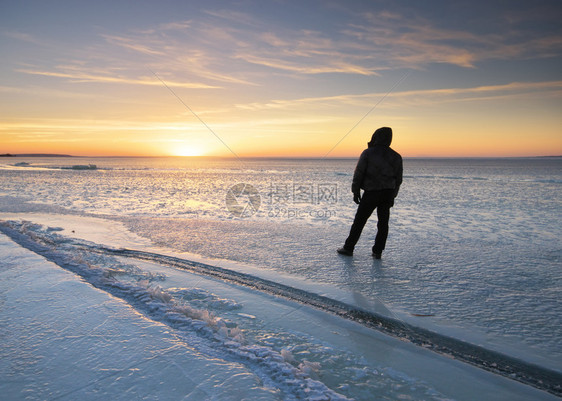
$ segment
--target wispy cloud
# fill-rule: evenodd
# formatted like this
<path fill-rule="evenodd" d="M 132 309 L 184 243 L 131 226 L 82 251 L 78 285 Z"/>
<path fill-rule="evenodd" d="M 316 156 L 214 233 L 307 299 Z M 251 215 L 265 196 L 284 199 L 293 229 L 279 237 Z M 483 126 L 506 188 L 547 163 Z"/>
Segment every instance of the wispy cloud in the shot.
<path fill-rule="evenodd" d="M 225 57 L 243 60 L 248 63 L 276 70 L 305 75 L 332 73 L 351 74 L 370 76 L 391 68 L 402 68 L 421 69 L 435 63 L 448 64 L 466 68 L 476 68 L 480 62 L 492 59 L 511 59 L 535 57 L 548 57 L 562 54 L 562 37 L 554 35 L 539 37 L 531 34 L 525 37 L 525 29 L 492 29 L 485 31 L 472 31 L 469 26 L 454 28 L 441 26 L 436 22 L 419 15 L 409 15 L 382 10 L 378 12 L 358 13 L 343 11 L 336 25 L 328 24 L 329 29 L 290 29 L 283 25 L 267 25 L 248 15 L 237 17 L 230 12 L 209 12 L 213 17 L 221 19 L 220 29 L 215 29 L 223 36 L 213 36 L 217 42 L 227 42 L 231 51 L 225 52 Z M 203 27 L 193 24 L 194 33 Z"/>
<path fill-rule="evenodd" d="M 380 11 L 358 14 L 348 11 L 327 28 L 295 29 L 278 20 L 273 23 L 259 19 L 257 15 L 233 10 L 204 10 L 197 18 L 160 23 L 152 26 L 139 27 L 115 34 L 100 33 L 104 43 L 92 44 L 90 52 L 84 50 L 81 55 L 86 62 L 81 71 L 74 71 L 57 66 L 19 69 L 22 73 L 68 79 L 74 82 L 93 82 L 136 85 L 158 85 L 158 81 L 139 73 L 139 65 L 146 65 L 167 77 L 166 82 L 171 86 L 189 88 L 217 88 L 229 85 L 267 85 L 274 74 L 284 74 L 284 77 L 300 79 L 323 74 L 337 74 L 368 77 L 380 75 L 382 71 L 398 68 L 421 69 L 435 63 L 447 64 L 475 69 L 482 60 L 497 58 L 506 59 L 540 54 L 544 56 L 559 54 L 562 47 L 562 37 L 518 38 L 512 32 L 480 34 L 461 29 L 445 28 L 420 16 L 409 17 L 399 12 Z M 37 41 L 30 34 L 11 32 L 12 37 L 28 41 Z M 86 65 L 96 65 L 107 72 L 88 69 Z M 124 69 L 117 74 L 111 73 L 116 67 Z"/>
<path fill-rule="evenodd" d="M 29 69 L 18 69 L 17 71 L 26 74 L 60 78 L 66 78 L 73 82 L 80 83 L 89 82 L 118 84 L 139 85 L 158 86 L 162 86 L 162 83 L 153 77 L 148 77 L 130 78 L 119 76 L 101 75 L 91 74 L 87 72 L 82 72 L 72 71 L 68 72 L 60 71 L 48 71 Z M 167 79 L 166 84 L 172 87 L 178 87 L 196 89 L 214 89 L 220 87 L 194 82 L 179 82 Z"/>
<path fill-rule="evenodd" d="M 45 97 L 54 98 L 91 99 L 91 94 L 76 92 L 78 91 L 66 91 L 54 88 L 47 87 L 31 86 L 22 87 L 20 86 L 17 87 L 13 86 L 0 86 L 0 93 L 7 93 L 13 95 L 31 95 L 35 97 L 41 96 Z"/>
<path fill-rule="evenodd" d="M 369 50 L 378 57 L 383 57 L 396 67 L 421 68 L 433 63 L 444 63 L 473 69 L 480 62 L 492 59 L 521 59 L 535 57 L 549 57 L 562 54 L 562 35 L 543 33 L 538 37 L 536 31 L 527 31 L 524 26 L 526 20 L 517 21 L 521 26 L 502 27 L 499 23 L 497 29 L 474 31 L 467 27 L 454 29 L 441 27 L 435 21 L 431 21 L 421 16 L 407 16 L 396 13 L 388 13 L 383 11 L 378 13 L 368 13 L 364 15 L 365 23 L 352 23 L 340 32 L 355 40 L 358 49 Z"/>
<path fill-rule="evenodd" d="M 231 9 L 226 9 L 222 8 L 224 9 L 214 10 L 208 9 L 203 12 L 210 16 L 216 17 L 223 21 L 228 21 L 232 24 L 241 25 L 245 25 L 254 28 L 258 28 L 263 26 L 263 22 L 258 20 L 255 16 L 249 13 L 245 12 L 238 11 Z"/>
<path fill-rule="evenodd" d="M 32 119 L 12 121 L 0 121 L 0 132 L 17 132 L 19 131 L 38 134 L 50 134 L 55 133 L 59 135 L 70 132 L 76 135 L 90 135 L 94 132 L 107 132 L 109 133 L 117 131 L 132 132 L 167 132 L 171 133 L 178 132 L 187 132 L 195 130 L 203 130 L 199 122 L 187 123 L 172 123 L 168 121 L 159 121 L 153 122 L 126 120 L 101 120 L 87 121 L 69 118 L 67 119 Z"/>
<path fill-rule="evenodd" d="M 191 44 L 186 45 L 182 35 L 179 37 L 163 33 L 169 31 L 179 32 L 183 34 L 192 27 L 190 22 L 164 24 L 150 30 L 148 35 L 145 31 L 140 36 L 133 33 L 128 36 L 101 35 L 108 44 L 124 48 L 131 52 L 144 56 L 151 56 L 144 59 L 145 63 L 155 70 L 172 72 L 178 76 L 191 76 L 200 81 L 215 82 L 249 85 L 256 85 L 249 80 L 237 77 L 232 71 L 225 71 L 224 57 L 209 50 L 207 46 Z M 202 83 L 200 87 L 209 87 L 216 88 L 216 85 Z M 210 36 L 208 32 L 205 36 L 208 40 Z"/>
<path fill-rule="evenodd" d="M 329 64 L 323 64 L 319 63 L 315 65 L 307 65 L 297 61 L 290 61 L 285 59 L 260 57 L 252 54 L 240 54 L 236 57 L 246 61 L 246 62 L 276 69 L 310 75 L 316 74 L 333 73 L 341 73 L 365 75 L 378 75 L 377 72 L 363 67 L 359 65 L 341 62 L 333 62 Z"/>
<path fill-rule="evenodd" d="M 40 46 L 45 46 L 47 45 L 46 41 L 28 33 L 15 31 L 7 31 L 2 34 L 12 39 L 29 43 Z"/>
<path fill-rule="evenodd" d="M 170 72 L 171 85 L 190 88 L 216 88 L 218 84 L 247 85 L 267 85 L 273 74 L 281 74 L 285 77 L 301 79 L 328 73 L 365 77 L 378 76 L 382 71 L 399 68 L 422 69 L 435 63 L 446 64 L 467 68 L 476 68 L 485 60 L 560 56 L 562 52 L 562 36 L 553 34 L 527 34 L 525 15 L 514 15 L 496 10 L 494 17 L 507 23 L 504 29 L 492 27 L 485 30 L 475 31 L 467 24 L 456 27 L 421 11 L 428 6 L 414 5 L 383 8 L 380 4 L 367 7 L 368 11 L 359 11 L 341 3 L 338 8 L 314 10 L 312 6 L 303 5 L 302 10 L 306 12 L 318 11 L 327 22 L 323 26 L 313 21 L 305 28 L 277 18 L 264 19 L 258 10 L 240 7 L 213 9 L 194 8 L 198 11 L 186 18 L 144 26 L 137 26 L 114 34 L 102 33 L 103 43 L 90 44 L 91 55 L 85 49 L 81 54 L 84 59 L 105 65 L 108 69 L 120 65 L 145 64 L 160 72 Z M 131 72 L 116 76 L 85 71 L 79 74 L 52 67 L 48 68 L 19 70 L 25 73 L 71 79 L 78 81 L 153 85 L 151 81 Z M 3 32 L 12 38 L 33 43 L 40 43 L 38 38 L 23 32 Z"/>
<path fill-rule="evenodd" d="M 130 38 L 112 35 L 107 35 L 103 34 L 105 35 L 101 35 L 107 42 L 133 51 L 145 54 L 152 55 L 162 55 L 166 54 L 162 50 L 154 49 L 149 46 L 145 43 L 141 43 L 138 41 Z"/>
<path fill-rule="evenodd" d="M 297 98 L 298 99 L 282 99 L 242 104 L 237 104 L 235 108 L 251 111 L 277 109 L 299 109 L 305 104 L 314 104 L 318 107 L 333 107 L 344 104 L 356 106 L 370 106 L 377 100 L 386 95 L 389 99 L 394 99 L 418 104 L 429 102 L 433 103 L 459 101 L 471 101 L 496 100 L 500 97 L 509 98 L 549 93 L 562 97 L 562 81 L 550 81 L 546 82 L 516 82 L 499 85 L 491 85 L 463 88 L 448 88 L 401 91 L 386 94 L 382 92 L 377 92 L 362 94 L 345 94 L 334 96 Z M 381 107 L 385 107 L 384 103 Z"/>
<path fill-rule="evenodd" d="M 264 73 L 286 72 L 299 76 L 332 73 L 372 76 L 387 68 L 383 63 L 374 63 L 370 52 L 358 53 L 353 41 L 336 40 L 329 34 L 318 31 L 302 29 L 298 30 L 288 29 L 281 24 L 269 25 L 251 15 L 229 11 L 206 11 L 210 19 L 202 19 L 176 24 L 171 23 L 150 28 L 141 33 L 131 32 L 125 35 L 102 35 L 108 43 L 144 55 L 155 56 L 152 62 L 159 62 L 164 67 L 208 80 L 238 84 L 258 84 L 253 77 L 265 77 Z M 256 66 L 265 68 L 256 70 Z"/>

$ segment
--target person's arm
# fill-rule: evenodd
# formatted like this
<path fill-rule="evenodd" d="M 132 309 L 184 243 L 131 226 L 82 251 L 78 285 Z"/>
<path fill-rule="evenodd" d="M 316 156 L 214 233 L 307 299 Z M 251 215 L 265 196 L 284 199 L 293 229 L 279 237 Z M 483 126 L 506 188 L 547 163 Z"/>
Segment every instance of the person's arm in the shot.
<path fill-rule="evenodd" d="M 401 185 L 403 180 L 403 163 L 402 158 L 403 157 L 399 156 L 398 164 L 396 170 L 396 185 L 394 195 L 395 198 L 397 196 Z"/>
<path fill-rule="evenodd" d="M 352 183 L 352 190 L 354 197 L 354 202 L 359 204 L 361 197 L 361 189 L 366 170 L 367 166 L 367 160 L 366 151 L 363 151 L 359 159 L 355 169 L 353 178 Z"/>

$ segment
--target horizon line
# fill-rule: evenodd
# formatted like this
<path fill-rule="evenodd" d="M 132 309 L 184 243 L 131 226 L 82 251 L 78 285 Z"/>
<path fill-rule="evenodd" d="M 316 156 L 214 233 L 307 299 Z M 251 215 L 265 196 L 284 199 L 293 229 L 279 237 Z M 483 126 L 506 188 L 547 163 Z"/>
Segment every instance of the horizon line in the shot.
<path fill-rule="evenodd" d="M 48 153 L 22 153 L 18 154 L 4 153 L 0 157 L 58 157 L 81 158 L 180 158 L 191 159 L 195 158 L 236 159 L 234 156 L 204 155 L 185 156 L 167 155 L 98 155 L 79 155 Z M 417 156 L 401 156 L 405 159 L 504 159 L 527 158 L 562 158 L 562 155 L 537 155 L 501 156 L 497 155 L 485 156 L 433 156 L 429 155 Z M 322 156 L 240 156 L 239 159 L 328 159 L 357 159 L 359 156 L 334 156 L 326 158 Z"/>

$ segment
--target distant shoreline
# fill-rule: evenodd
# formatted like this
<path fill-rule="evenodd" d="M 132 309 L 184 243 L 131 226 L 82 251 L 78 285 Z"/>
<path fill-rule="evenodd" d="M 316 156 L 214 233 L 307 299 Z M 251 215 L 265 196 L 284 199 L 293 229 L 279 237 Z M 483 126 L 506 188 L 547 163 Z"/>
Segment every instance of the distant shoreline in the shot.
<path fill-rule="evenodd" d="M 8 153 L 4 154 L 0 154 L 0 157 L 77 157 L 75 156 L 63 154 L 13 154 Z"/>

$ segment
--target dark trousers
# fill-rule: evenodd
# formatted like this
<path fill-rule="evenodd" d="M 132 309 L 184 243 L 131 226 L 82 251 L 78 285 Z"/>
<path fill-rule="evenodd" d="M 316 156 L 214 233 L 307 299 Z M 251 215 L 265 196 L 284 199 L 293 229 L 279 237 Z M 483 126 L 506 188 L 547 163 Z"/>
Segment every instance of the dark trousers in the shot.
<path fill-rule="evenodd" d="M 367 221 L 376 208 L 378 220 L 377 227 L 377 233 L 372 251 L 376 254 L 380 254 L 384 251 L 389 229 L 389 225 L 390 209 L 393 205 L 394 201 L 394 189 L 383 189 L 385 190 L 369 191 L 364 192 L 356 213 L 349 235 L 345 242 L 344 248 L 353 252 L 355 246 L 359 239 L 363 229 Z"/>

